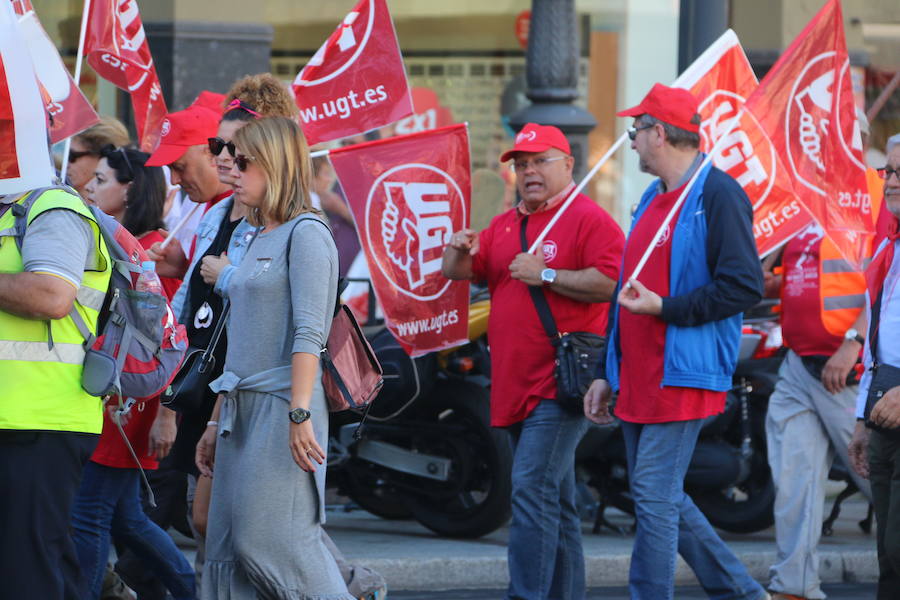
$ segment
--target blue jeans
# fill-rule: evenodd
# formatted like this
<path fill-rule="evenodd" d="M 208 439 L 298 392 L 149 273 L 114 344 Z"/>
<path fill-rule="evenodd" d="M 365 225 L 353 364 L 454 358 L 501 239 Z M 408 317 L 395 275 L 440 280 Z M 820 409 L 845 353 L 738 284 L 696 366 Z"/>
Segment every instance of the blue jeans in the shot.
<path fill-rule="evenodd" d="M 86 587 L 81 597 L 88 599 L 99 598 L 110 549 L 111 534 L 142 560 L 161 580 L 176 600 L 194 598 L 194 573 L 186 558 L 166 532 L 150 520 L 143 511 L 139 494 L 140 476 L 138 470 L 133 468 L 115 468 L 87 462 L 72 512 L 73 536 Z"/>
<path fill-rule="evenodd" d="M 756 600 L 765 598 L 765 591 L 749 574 L 744 566 L 717 534 L 683 489 L 683 483 L 702 424 L 701 419 L 657 424 L 641 424 L 622 422 L 629 470 L 630 486 L 636 509 L 637 526 L 628 581 L 632 600 L 665 600 L 674 598 L 674 581 L 677 553 L 681 554 L 711 599 Z"/>
<path fill-rule="evenodd" d="M 512 519 L 509 536 L 508 557 L 510 580 L 507 596 L 509 600 L 583 600 L 585 595 L 585 572 L 580 530 L 581 524 L 575 501 L 574 453 L 577 445 L 587 428 L 585 417 L 566 411 L 554 400 L 543 400 L 525 420 L 510 429 L 514 452 L 512 471 Z"/>

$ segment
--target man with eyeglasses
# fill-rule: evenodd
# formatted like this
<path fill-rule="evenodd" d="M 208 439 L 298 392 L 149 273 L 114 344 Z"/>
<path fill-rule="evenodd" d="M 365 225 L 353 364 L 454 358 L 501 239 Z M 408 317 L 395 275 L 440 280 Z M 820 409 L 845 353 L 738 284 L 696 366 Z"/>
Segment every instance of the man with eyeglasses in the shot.
<path fill-rule="evenodd" d="M 900 261 L 896 260 L 900 225 L 900 138 L 896 136 L 896 142 L 888 148 L 887 165 L 878 172 L 884 180 L 884 209 L 890 212 L 886 234 L 866 271 L 867 295 L 866 310 L 872 335 L 867 337 L 864 352 L 866 370 L 860 383 L 856 407 L 857 424 L 849 448 L 850 459 L 856 472 L 870 480 L 877 527 L 877 548 L 879 565 L 878 600 L 895 600 L 900 598 L 900 385 L 885 384 L 879 374 L 886 369 L 889 376 L 891 369 L 900 368 L 900 348 L 895 342 L 900 336 L 900 298 L 897 294 L 897 284 L 900 279 Z M 884 395 L 870 394 L 876 385 Z M 879 366 L 873 373 L 873 362 Z"/>
<path fill-rule="evenodd" d="M 489 227 L 479 234 L 470 229 L 455 232 L 444 252 L 442 270 L 449 279 L 469 279 L 488 282 L 492 303 L 488 334 L 491 341 L 492 368 L 491 425 L 509 429 L 514 445 L 512 476 L 512 516 L 508 552 L 510 582 L 506 599 L 542 600 L 548 598 L 584 599 L 585 577 L 580 532 L 580 519 L 575 502 L 574 450 L 588 425 L 582 414 L 568 410 L 556 401 L 555 351 L 539 318 L 529 289 L 541 289 L 560 332 L 585 331 L 602 335 L 606 328 L 607 307 L 617 278 L 624 237 L 616 222 L 586 195 L 579 194 L 545 238 L 536 256 L 527 251 L 575 187 L 572 176 L 574 162 L 567 139 L 558 128 L 528 123 L 515 138 L 515 146 L 501 156 L 501 162 L 513 161 L 520 204 L 494 218 Z"/>
<path fill-rule="evenodd" d="M 221 115 L 210 107 L 198 102 L 181 111 L 169 113 L 163 121 L 160 144 L 148 160 L 146 166 L 168 166 L 171 173 L 171 184 L 180 185 L 183 192 L 194 202 L 211 206 L 231 195 L 231 187 L 219 180 L 214 160 L 209 148 L 209 138 L 215 137 Z M 160 275 L 179 278 L 184 275 L 189 263 L 179 243 L 171 243 L 164 249 L 155 245 L 148 253 L 153 260 L 157 261 L 157 270 Z"/>
<path fill-rule="evenodd" d="M 742 312 L 757 303 L 762 296 L 763 280 L 752 231 L 752 208 L 746 195 L 734 179 L 709 164 L 700 169 L 705 157 L 700 151 L 698 101 L 689 91 L 656 84 L 638 105 L 617 114 L 635 119 L 629 133 L 642 170 L 658 177 L 644 193 L 634 215 L 610 318 L 607 357 L 584 400 L 584 415 L 598 423 L 610 422 L 611 391 L 619 392 L 614 414 L 621 420 L 637 526 L 630 571 L 630 596 L 637 600 L 673 599 L 676 556 L 680 552 L 708 594 L 738 600 L 763 600 L 768 594 L 751 576 L 683 490 L 685 476 L 704 418 L 723 412 L 726 393 L 731 387 L 741 333 Z M 683 193 L 686 198 L 657 241 L 655 235 Z M 632 276 L 646 249 L 656 243 L 638 279 Z M 695 173 L 697 177 L 689 191 L 685 187 Z"/>

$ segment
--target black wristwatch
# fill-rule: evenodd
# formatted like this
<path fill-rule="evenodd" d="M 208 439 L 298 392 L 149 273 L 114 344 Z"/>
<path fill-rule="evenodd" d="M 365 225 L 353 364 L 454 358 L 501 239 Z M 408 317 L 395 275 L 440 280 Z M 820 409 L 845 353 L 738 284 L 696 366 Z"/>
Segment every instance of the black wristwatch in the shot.
<path fill-rule="evenodd" d="M 289 418 L 293 423 L 300 424 L 310 419 L 311 417 L 311 413 L 309 410 L 299 407 L 289 411 Z"/>
<path fill-rule="evenodd" d="M 862 345 L 866 344 L 865 343 L 865 338 L 860 334 L 858 330 L 854 328 L 849 328 L 844 335 L 844 339 L 850 341 L 855 341 Z"/>

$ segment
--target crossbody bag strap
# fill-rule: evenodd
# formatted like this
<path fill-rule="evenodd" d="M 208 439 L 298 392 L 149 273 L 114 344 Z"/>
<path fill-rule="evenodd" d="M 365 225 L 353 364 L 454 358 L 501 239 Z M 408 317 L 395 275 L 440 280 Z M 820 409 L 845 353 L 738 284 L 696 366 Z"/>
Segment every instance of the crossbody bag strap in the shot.
<path fill-rule="evenodd" d="M 884 285 L 882 281 L 882 286 L 878 293 L 876 300 L 872 307 L 869 322 L 868 344 L 872 361 L 872 366 L 871 368 L 874 373 L 878 366 L 877 350 L 878 342 L 878 331 L 880 319 L 880 311 L 882 302 Z"/>
<path fill-rule="evenodd" d="M 209 343 L 202 356 L 201 362 L 205 363 L 209 363 L 218 344 L 225 327 L 226 323 L 231 307 L 230 299 L 226 298 L 223 303 L 223 307 Z M 256 240 L 263 227 L 257 227 L 247 247 L 248 252 Z"/>
<path fill-rule="evenodd" d="M 535 286 L 531 286 L 526 284 L 529 292 L 538 314 L 539 318 L 546 333 L 552 344 L 556 346 L 560 336 L 555 321 L 548 303 L 543 289 Z M 526 215 L 521 219 L 520 234 L 521 247 L 523 252 L 528 252 L 529 246 L 526 235 L 528 216 Z"/>

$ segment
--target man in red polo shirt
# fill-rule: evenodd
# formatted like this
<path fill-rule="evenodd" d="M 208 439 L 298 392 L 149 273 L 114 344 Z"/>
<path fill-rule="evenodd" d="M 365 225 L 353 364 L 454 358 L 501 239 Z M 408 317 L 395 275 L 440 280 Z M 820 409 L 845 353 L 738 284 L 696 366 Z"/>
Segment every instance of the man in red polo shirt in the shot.
<path fill-rule="evenodd" d="M 205 102 L 206 96 L 201 95 L 196 102 L 184 110 L 168 114 L 163 121 L 160 144 L 147 161 L 147 166 L 170 166 L 172 185 L 180 185 L 183 191 L 193 202 L 206 204 L 210 206 L 232 194 L 231 187 L 219 180 L 213 156 L 208 147 L 208 139 L 216 135 L 221 115 L 221 108 L 218 112 Z M 182 278 L 189 263 L 179 244 L 173 243 L 163 249 L 160 244 L 155 245 L 147 252 L 157 263 L 157 272 L 162 276 Z"/>
<path fill-rule="evenodd" d="M 622 423 L 637 523 L 630 573 L 631 598 L 638 600 L 673 599 L 676 558 L 680 552 L 710 596 L 740 600 L 762 600 L 768 596 L 719 537 L 683 489 L 683 483 L 704 418 L 723 411 L 726 391 L 731 387 L 741 333 L 741 313 L 759 301 L 764 283 L 752 231 L 752 208 L 743 190 L 730 176 L 706 163 L 700 151 L 698 101 L 689 91 L 656 84 L 638 106 L 617 114 L 636 118 L 628 133 L 642 170 L 659 177 L 645 192 L 636 211 L 624 255 L 617 297 L 610 314 L 607 361 L 585 398 L 585 414 L 591 420 L 608 423 L 611 390 L 619 390 L 615 413 Z M 632 276 L 643 254 L 684 192 L 684 200 L 660 237 L 638 279 Z M 696 174 L 696 180 L 688 192 L 685 185 Z"/>
<path fill-rule="evenodd" d="M 560 332 L 587 331 L 602 335 L 606 328 L 608 306 L 616 281 L 623 247 L 623 233 L 613 219 L 587 196 L 579 194 L 542 243 L 542 251 L 535 256 L 522 250 L 522 231 L 530 247 L 576 185 L 571 179 L 574 162 L 568 141 L 558 128 L 528 123 L 516 137 L 514 147 L 501 156 L 501 161 L 513 160 L 520 204 L 493 219 L 489 227 L 479 234 L 469 229 L 455 233 L 443 256 L 443 274 L 449 278 L 486 281 L 493 299 L 488 331 L 492 356 L 491 425 L 509 428 L 515 447 L 512 475 L 512 517 L 508 555 L 510 582 L 507 598 L 531 600 L 555 599 L 582 600 L 585 593 L 584 563 L 581 546 L 580 521 L 575 504 L 574 451 L 588 424 L 582 415 L 565 410 L 556 400 L 556 383 L 553 372 L 555 352 L 541 324 L 528 287 L 542 287 Z"/>

